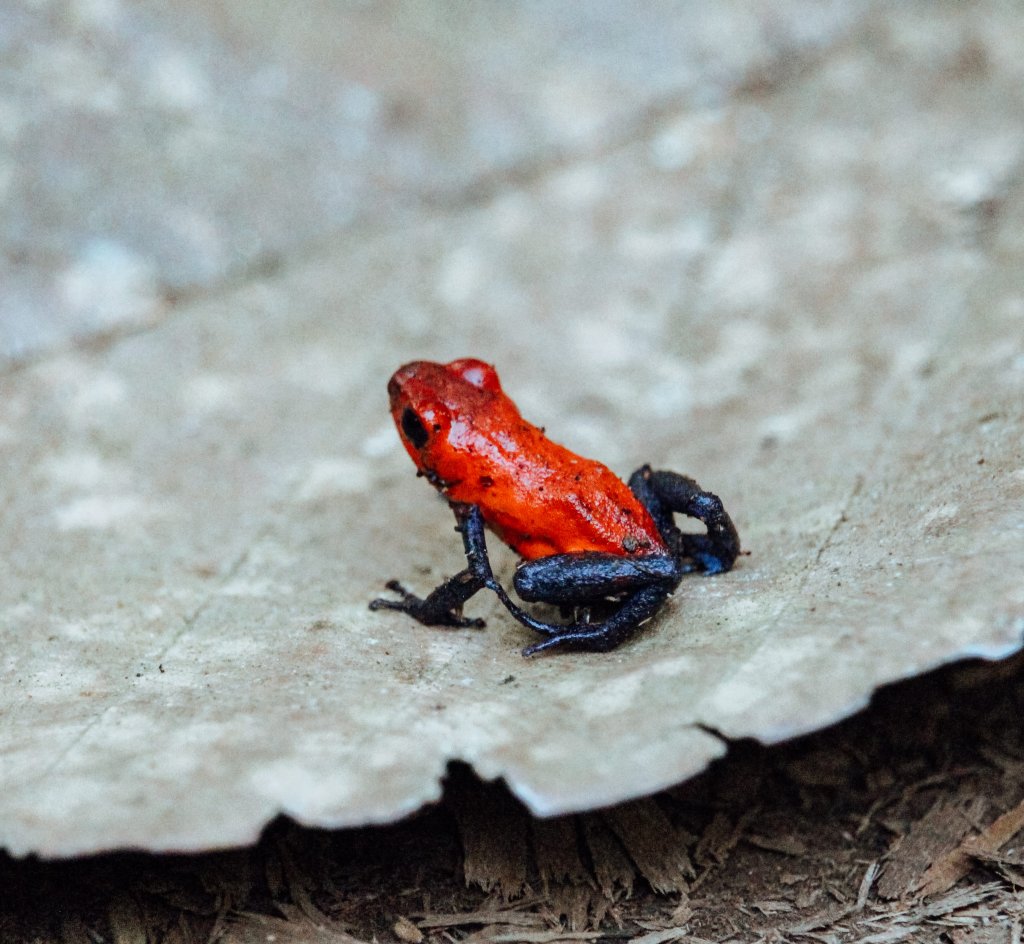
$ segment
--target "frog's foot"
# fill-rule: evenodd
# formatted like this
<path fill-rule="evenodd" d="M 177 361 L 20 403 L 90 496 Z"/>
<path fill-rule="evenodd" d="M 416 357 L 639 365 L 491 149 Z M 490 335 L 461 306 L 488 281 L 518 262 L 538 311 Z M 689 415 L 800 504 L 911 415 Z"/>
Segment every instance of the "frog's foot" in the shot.
<path fill-rule="evenodd" d="M 403 612 L 426 625 L 465 628 L 484 628 L 485 620 L 465 618 L 462 614 L 462 606 L 466 599 L 479 588 L 478 578 L 468 570 L 464 570 L 437 588 L 425 599 L 410 592 L 397 580 L 388 581 L 385 587 L 400 596 L 397 600 L 378 598 L 371 601 L 369 605 L 370 610 L 388 609 Z"/>

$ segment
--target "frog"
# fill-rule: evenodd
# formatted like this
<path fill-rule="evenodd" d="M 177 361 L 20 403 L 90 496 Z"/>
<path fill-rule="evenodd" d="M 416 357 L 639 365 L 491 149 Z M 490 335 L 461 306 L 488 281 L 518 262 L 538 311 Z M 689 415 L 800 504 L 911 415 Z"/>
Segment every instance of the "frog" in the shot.
<path fill-rule="evenodd" d="M 400 367 L 387 382 L 391 413 L 400 438 L 418 471 L 448 502 L 462 538 L 467 566 L 422 598 L 394 579 L 385 585 L 395 596 L 372 599 L 370 609 L 399 611 L 428 626 L 481 627 L 483 620 L 464 616 L 463 607 L 480 590 L 491 590 L 514 619 L 543 638 L 521 650 L 527 658 L 549 650 L 607 652 L 623 644 L 662 609 L 687 573 L 714 575 L 729 571 L 742 551 L 738 531 L 720 499 L 683 474 L 642 465 L 625 482 L 602 462 L 582 457 L 547 437 L 545 429 L 528 422 L 502 387 L 495 367 L 481 360 L 467 356 L 447 363 L 415 360 Z M 489 530 L 521 557 L 511 584 L 524 604 L 552 604 L 570 621 L 554 622 L 539 618 L 515 602 L 494 575 L 485 541 Z M 705 533 L 683 532 L 675 522 L 677 513 L 703 523 Z"/>

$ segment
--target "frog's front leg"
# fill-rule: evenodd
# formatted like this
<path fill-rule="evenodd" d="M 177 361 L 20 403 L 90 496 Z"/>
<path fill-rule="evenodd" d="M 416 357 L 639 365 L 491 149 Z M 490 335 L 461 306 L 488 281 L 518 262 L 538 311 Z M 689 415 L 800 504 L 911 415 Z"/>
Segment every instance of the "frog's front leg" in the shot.
<path fill-rule="evenodd" d="M 424 599 L 407 590 L 397 579 L 386 582 L 386 588 L 398 594 L 399 599 L 376 598 L 369 603 L 370 610 L 389 609 L 405 613 L 425 625 L 437 626 L 482 628 L 486 625 L 484 620 L 479 618 L 467 618 L 462 615 L 462 605 L 484 586 L 467 567 L 440 585 Z"/>
<path fill-rule="evenodd" d="M 495 583 L 483 542 L 483 522 L 478 510 L 473 506 L 452 503 L 457 522 L 456 530 L 461 532 L 469 566 L 440 585 L 424 599 L 410 592 L 397 580 L 389 581 L 385 586 L 400 596 L 397 600 L 376 598 L 369 605 L 371 610 L 388 609 L 404 612 L 425 625 L 459 627 L 483 627 L 486 623 L 481 619 L 465 618 L 462 614 L 463 604 L 487 585 Z"/>

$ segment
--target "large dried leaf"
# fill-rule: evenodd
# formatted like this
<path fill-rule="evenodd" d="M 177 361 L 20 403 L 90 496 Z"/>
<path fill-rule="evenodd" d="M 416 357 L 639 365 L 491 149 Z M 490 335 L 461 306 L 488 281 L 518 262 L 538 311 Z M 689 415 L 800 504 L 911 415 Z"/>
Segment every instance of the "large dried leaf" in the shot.
<path fill-rule="evenodd" d="M 1024 632 L 1024 421 L 1023 132 L 1005 119 L 1022 111 L 1019 16 L 984 2 L 965 10 L 910 7 L 794 69 L 790 44 L 747 60 L 747 83 L 722 84 L 714 108 L 682 95 L 612 147 L 542 166 L 450 204 L 355 228 L 263 275 L 169 306 L 90 347 L 54 347 L 0 377 L 0 441 L 5 471 L 0 513 L 0 623 L 5 661 L 0 740 L 0 841 L 17 853 L 67 854 L 112 847 L 201 848 L 247 841 L 277 812 L 326 826 L 393 819 L 436 797 L 447 762 L 464 759 L 486 778 L 502 776 L 534 812 L 554 814 L 647 793 L 697 772 L 725 748 L 716 734 L 774 740 L 826 724 L 862 705 L 879 684 L 960 657 L 1014 652 Z M 686 579 L 667 610 L 615 653 L 520 658 L 528 634 L 482 594 L 468 609 L 489 619 L 487 631 L 431 629 L 365 606 L 391 576 L 426 590 L 462 565 L 450 513 L 414 473 L 389 424 L 383 384 L 402 360 L 472 354 L 493 361 L 526 415 L 557 439 L 626 473 L 644 461 L 686 472 L 723 497 L 750 552 L 728 576 Z M 111 273 L 100 265 L 81 277 L 98 292 Z M 716 41 L 734 63 L 737 39 L 727 27 Z M 568 110 L 574 98 L 555 82 L 547 91 Z M 496 553 L 505 580 L 514 559 Z"/>

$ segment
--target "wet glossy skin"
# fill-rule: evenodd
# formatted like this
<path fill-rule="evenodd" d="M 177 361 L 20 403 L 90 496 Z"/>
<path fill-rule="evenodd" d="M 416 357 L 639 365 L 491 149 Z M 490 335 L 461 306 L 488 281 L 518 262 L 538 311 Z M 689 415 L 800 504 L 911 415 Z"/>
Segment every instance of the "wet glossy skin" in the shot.
<path fill-rule="evenodd" d="M 523 419 L 514 403 L 503 393 L 495 369 L 476 359 L 461 359 L 445 365 L 422 361 L 407 364 L 395 373 L 388 386 L 392 413 L 401 437 L 416 466 L 451 501 L 478 506 L 488 527 L 526 560 L 567 552 L 590 551 L 637 555 L 669 552 L 651 516 L 622 480 L 601 463 L 580 457 L 545 436 L 544 431 Z"/>
<path fill-rule="evenodd" d="M 606 651 L 621 643 L 662 607 L 685 573 L 695 570 L 717 573 L 729 570 L 739 552 L 739 537 L 719 499 L 683 475 L 642 466 L 624 483 L 601 463 L 580 457 L 547 438 L 543 430 L 525 421 L 503 390 L 492 366 L 469 357 L 445 364 L 422 361 L 406 364 L 393 375 L 388 386 L 392 413 L 401 439 L 419 471 L 449 500 L 463 537 L 468 567 L 420 599 L 394 580 L 387 584 L 399 599 L 376 599 L 370 608 L 399 610 L 428 625 L 477 626 L 483 622 L 462 616 L 463 603 L 482 588 L 491 589 L 517 621 L 548 638 L 524 649 L 524 656 L 552 648 Z M 491 571 L 484 534 L 485 525 L 525 558 L 513 578 L 516 591 L 525 601 L 553 603 L 577 614 L 573 623 L 555 624 L 539 620 L 513 602 Z M 703 521 L 707 534 L 683 534 L 673 522 L 677 512 Z M 591 621 L 592 608 L 602 619 Z"/>

